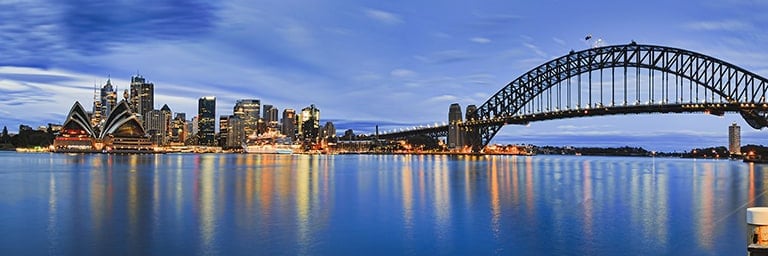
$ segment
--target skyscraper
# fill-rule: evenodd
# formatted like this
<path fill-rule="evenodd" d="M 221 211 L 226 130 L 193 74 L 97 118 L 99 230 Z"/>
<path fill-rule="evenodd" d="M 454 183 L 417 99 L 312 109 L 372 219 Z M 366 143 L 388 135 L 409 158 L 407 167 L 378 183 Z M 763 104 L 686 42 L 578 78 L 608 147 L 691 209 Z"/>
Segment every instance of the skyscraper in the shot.
<path fill-rule="evenodd" d="M 137 75 L 131 77 L 130 92 L 130 101 L 133 112 L 143 116 L 149 111 L 154 109 L 154 83 L 147 83 L 145 79 L 141 75 Z"/>
<path fill-rule="evenodd" d="M 228 148 L 240 148 L 246 137 L 244 133 L 243 125 L 243 121 L 237 116 L 231 115 L 228 119 L 228 126 L 229 128 L 227 133 L 226 146 Z"/>
<path fill-rule="evenodd" d="M 319 133 L 320 123 L 320 112 L 313 103 L 312 105 L 303 109 L 300 114 L 298 120 L 298 133 L 301 139 L 307 142 L 317 142 L 318 137 Z"/>
<path fill-rule="evenodd" d="M 215 126 L 216 121 L 215 116 L 216 102 L 216 98 L 213 96 L 207 96 L 199 99 L 198 110 L 198 144 L 211 146 L 216 145 L 215 140 Z"/>
<path fill-rule="evenodd" d="M 179 144 L 183 144 L 186 140 L 188 135 L 187 135 L 189 131 L 187 126 L 187 122 L 185 118 L 185 113 L 176 113 L 175 117 L 172 121 L 172 127 L 170 137 L 170 142 Z"/>
<path fill-rule="evenodd" d="M 160 110 L 152 110 L 148 111 L 144 117 L 145 123 L 145 130 L 153 144 L 161 146 L 167 144 L 165 139 L 167 136 L 166 131 L 167 129 L 165 119 L 165 113 Z"/>
<path fill-rule="evenodd" d="M 230 116 L 225 115 L 221 115 L 219 119 L 219 137 L 218 142 L 220 147 L 224 148 L 228 145 L 227 141 L 229 130 L 230 130 L 229 121 Z"/>
<path fill-rule="evenodd" d="M 117 103 L 117 89 L 113 87 L 111 83 L 111 79 L 108 79 L 106 83 L 100 90 L 100 98 L 101 102 L 102 116 L 107 117 L 115 107 Z"/>
<path fill-rule="evenodd" d="M 242 99 L 237 101 L 234 107 L 233 114 L 241 119 L 242 123 L 243 131 L 246 135 L 250 135 L 256 132 L 258 120 L 260 116 L 260 111 L 261 103 L 259 99 Z"/>
<path fill-rule="evenodd" d="M 271 117 L 269 113 L 273 106 L 268 104 L 264 104 L 266 105 L 263 105 L 263 119 L 268 123 L 269 121 L 273 121 L 269 118 Z"/>
<path fill-rule="evenodd" d="M 267 124 L 268 128 L 272 130 L 276 130 L 278 127 L 280 123 L 279 122 L 278 115 L 279 117 L 279 111 L 276 107 L 270 106 L 269 110 L 267 111 L 265 106 L 265 121 Z"/>
<path fill-rule="evenodd" d="M 735 155 L 739 155 L 741 154 L 740 147 L 740 126 L 738 126 L 735 122 L 730 126 L 729 127 L 729 149 L 730 153 Z"/>
<path fill-rule="evenodd" d="M 295 116 L 296 114 L 294 109 L 284 109 L 282 116 L 282 125 L 281 130 L 282 134 L 283 134 L 292 139 L 295 139 L 296 131 L 296 118 Z"/>
<path fill-rule="evenodd" d="M 462 123 L 462 117 L 461 108 L 458 103 L 454 103 L 450 105 L 449 112 L 449 128 L 447 142 L 449 148 L 459 148 L 463 147 L 463 139 L 462 132 L 460 128 L 460 124 Z"/>

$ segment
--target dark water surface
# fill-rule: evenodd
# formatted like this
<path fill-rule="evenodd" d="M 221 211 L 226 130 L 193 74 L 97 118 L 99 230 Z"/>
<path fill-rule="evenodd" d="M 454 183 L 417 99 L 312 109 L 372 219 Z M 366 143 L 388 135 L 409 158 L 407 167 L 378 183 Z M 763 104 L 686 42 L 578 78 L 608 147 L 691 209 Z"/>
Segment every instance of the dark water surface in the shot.
<path fill-rule="evenodd" d="M 235 154 L 99 155 L 25 154 L 0 152 L 0 255 L 400 255 L 404 254 L 433 255 L 452 254 L 473 255 L 745 255 L 746 241 L 745 207 L 768 205 L 765 195 L 768 167 L 731 161 L 604 157 L 514 156 L 459 157 L 439 156 L 311 156 L 239 155 Z"/>

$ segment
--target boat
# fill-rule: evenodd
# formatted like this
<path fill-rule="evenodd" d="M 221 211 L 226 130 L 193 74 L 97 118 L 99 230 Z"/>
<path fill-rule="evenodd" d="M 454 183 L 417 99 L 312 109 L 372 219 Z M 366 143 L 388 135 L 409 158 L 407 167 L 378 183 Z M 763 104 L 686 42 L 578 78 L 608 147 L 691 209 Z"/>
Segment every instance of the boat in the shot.
<path fill-rule="evenodd" d="M 278 132 L 271 131 L 260 135 L 255 135 L 248 136 L 248 140 L 244 142 L 242 146 L 245 153 L 254 154 L 294 154 L 294 148 L 290 139 Z"/>

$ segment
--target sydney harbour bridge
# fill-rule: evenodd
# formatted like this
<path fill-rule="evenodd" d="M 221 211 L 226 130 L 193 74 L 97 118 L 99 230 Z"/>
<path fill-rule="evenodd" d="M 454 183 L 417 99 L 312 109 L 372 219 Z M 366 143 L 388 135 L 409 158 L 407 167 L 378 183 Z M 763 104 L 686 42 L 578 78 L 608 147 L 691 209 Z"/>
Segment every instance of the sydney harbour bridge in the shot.
<path fill-rule="evenodd" d="M 629 44 L 593 48 L 571 53 L 545 63 L 523 74 L 498 91 L 480 106 L 468 108 L 465 120 L 453 120 L 446 124 L 395 132 L 379 134 L 379 139 L 400 139 L 418 135 L 426 135 L 434 137 L 445 137 L 456 131 L 461 132 L 474 152 L 480 152 L 492 139 L 504 125 L 512 124 L 521 125 L 536 121 L 581 117 L 624 114 L 663 113 L 683 113 L 700 112 L 723 116 L 724 112 L 738 112 L 752 128 L 759 129 L 768 126 L 768 104 L 766 100 L 768 80 L 747 70 L 713 57 L 683 49 L 661 46 L 637 44 L 633 42 Z"/>

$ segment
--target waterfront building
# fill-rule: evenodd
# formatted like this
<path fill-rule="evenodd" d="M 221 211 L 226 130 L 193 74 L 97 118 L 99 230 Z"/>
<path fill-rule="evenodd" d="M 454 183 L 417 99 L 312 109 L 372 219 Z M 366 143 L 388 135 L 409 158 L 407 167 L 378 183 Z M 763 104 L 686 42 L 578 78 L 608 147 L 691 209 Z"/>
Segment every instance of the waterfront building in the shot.
<path fill-rule="evenodd" d="M 265 110 L 265 121 L 269 130 L 277 130 L 279 125 L 280 125 L 278 117 L 279 113 L 278 109 L 276 107 L 270 106 L 270 107 L 268 111 Z M 266 104 L 265 107 L 267 106 Z"/>
<path fill-rule="evenodd" d="M 213 95 L 199 98 L 198 111 L 198 144 L 201 145 L 213 146 L 216 145 L 215 140 L 215 132 L 216 122 L 215 115 L 216 103 L 216 99 Z"/>
<path fill-rule="evenodd" d="M 479 139 L 479 134 L 476 130 L 472 130 L 462 129 L 463 142 L 463 146 L 469 146 L 473 144 L 472 140 L 475 139 Z M 478 119 L 478 114 L 476 113 L 477 109 L 476 105 L 472 104 L 467 106 L 465 116 L 465 121 L 475 120 Z"/>
<path fill-rule="evenodd" d="M 454 103 L 450 105 L 449 112 L 449 128 L 447 142 L 449 149 L 462 148 L 463 146 L 463 133 L 460 126 L 462 122 L 462 117 L 461 108 L 458 103 Z"/>
<path fill-rule="evenodd" d="M 130 92 L 130 96 L 131 110 L 136 113 L 142 116 L 148 112 L 154 109 L 154 83 L 147 83 L 145 78 L 138 74 L 131 77 Z"/>
<path fill-rule="evenodd" d="M 197 138 L 198 137 L 199 129 L 199 118 L 198 116 L 194 116 L 189 124 L 189 126 L 188 130 L 191 131 L 190 136 Z"/>
<path fill-rule="evenodd" d="M 327 139 L 330 138 L 336 137 L 336 130 L 335 125 L 331 122 L 329 121 L 325 123 L 325 124 L 323 127 L 323 138 Z"/>
<path fill-rule="evenodd" d="M 139 119 L 131 112 L 130 107 L 127 101 L 120 101 L 115 108 L 107 118 L 96 127 L 91 125 L 87 114 L 79 102 L 75 102 L 62 126 L 61 131 L 54 141 L 53 147 L 54 151 L 65 152 L 147 152 L 152 150 L 152 146 L 149 140 L 145 136 L 145 132 Z"/>
<path fill-rule="evenodd" d="M 160 111 L 162 112 L 163 116 L 163 120 L 165 128 L 163 139 L 164 142 L 163 145 L 167 145 L 168 142 L 170 142 L 170 138 L 172 131 L 172 112 L 168 105 L 164 104 L 161 108 Z"/>
<path fill-rule="evenodd" d="M 303 141 L 308 142 L 316 143 L 318 139 L 320 124 L 320 111 L 313 104 L 308 107 L 302 109 L 298 119 L 298 135 Z"/>
<path fill-rule="evenodd" d="M 234 107 L 233 114 L 239 118 L 240 118 L 243 124 L 244 133 L 248 135 L 254 134 L 257 130 L 257 124 L 260 117 L 260 111 L 261 103 L 259 99 L 242 99 L 237 101 Z"/>
<path fill-rule="evenodd" d="M 160 110 L 152 110 L 147 112 L 144 116 L 145 124 L 145 130 L 151 141 L 154 145 L 162 146 L 166 144 L 166 135 L 167 128 L 165 120 L 165 113 Z"/>
<path fill-rule="evenodd" d="M 183 145 L 187 138 L 187 134 L 189 130 L 188 127 L 185 115 L 185 113 L 176 113 L 176 115 L 172 121 L 171 125 L 170 142 L 177 145 Z"/>
<path fill-rule="evenodd" d="M 228 128 L 226 140 L 227 142 L 225 146 L 227 148 L 238 148 L 242 147 L 242 143 L 245 141 L 246 135 L 244 132 L 244 123 L 242 119 L 235 115 L 231 115 L 228 119 Z"/>
<path fill-rule="evenodd" d="M 295 139 L 296 131 L 296 116 L 295 118 L 296 113 L 294 109 L 284 109 L 282 116 L 282 118 L 281 133 L 292 139 L 292 140 Z"/>
<path fill-rule="evenodd" d="M 741 154 L 740 147 L 740 126 L 738 126 L 735 122 L 730 126 L 729 127 L 729 148 L 730 154 L 735 155 L 739 155 Z"/>
<path fill-rule="evenodd" d="M 218 140 L 219 146 L 223 148 L 227 146 L 228 145 L 227 141 L 229 129 L 230 129 L 229 124 L 229 118 L 230 116 L 225 115 L 221 115 L 219 119 L 219 133 Z"/>

